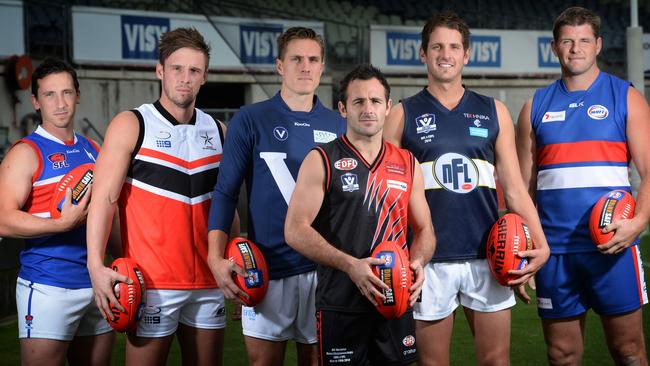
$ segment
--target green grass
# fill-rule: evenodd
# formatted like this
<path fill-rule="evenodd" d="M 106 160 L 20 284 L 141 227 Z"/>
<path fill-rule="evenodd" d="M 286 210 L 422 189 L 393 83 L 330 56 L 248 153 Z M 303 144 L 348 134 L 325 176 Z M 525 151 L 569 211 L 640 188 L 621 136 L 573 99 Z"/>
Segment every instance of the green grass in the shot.
<path fill-rule="evenodd" d="M 545 345 L 540 321 L 534 305 L 526 305 L 519 302 L 512 311 L 511 360 L 512 365 L 546 365 Z M 587 317 L 585 347 L 583 365 L 608 365 L 612 363 L 608 353 L 603 331 L 597 315 L 590 311 Z M 451 364 L 456 365 L 471 365 L 476 363 L 472 336 L 462 311 L 458 311 L 454 329 L 451 352 Z M 226 331 L 226 343 L 224 351 L 224 364 L 227 366 L 248 365 L 239 321 L 231 321 L 228 315 L 228 323 Z M 0 327 L 0 365 L 20 365 L 16 321 L 12 322 Z M 645 236 L 640 247 L 644 258 L 644 266 L 646 283 L 650 285 L 650 236 Z M 125 337 L 119 333 L 113 355 L 113 365 L 124 365 L 124 351 Z M 650 339 L 650 306 L 645 306 L 643 310 L 644 316 L 643 323 L 646 345 Z M 180 365 L 180 350 L 178 344 L 175 340 L 168 359 L 168 365 Z M 295 344 L 289 343 L 284 365 L 296 365 Z M 228 314 L 232 310 L 229 305 Z"/>

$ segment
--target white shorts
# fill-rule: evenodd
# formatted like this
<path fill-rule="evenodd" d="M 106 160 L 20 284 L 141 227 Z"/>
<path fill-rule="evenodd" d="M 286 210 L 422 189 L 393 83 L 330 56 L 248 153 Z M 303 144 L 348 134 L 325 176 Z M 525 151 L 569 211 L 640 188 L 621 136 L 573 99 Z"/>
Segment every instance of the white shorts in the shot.
<path fill-rule="evenodd" d="M 19 338 L 42 338 L 66 341 L 70 341 L 76 336 L 91 336 L 106 333 L 112 330 L 110 326 L 102 316 L 94 301 L 94 294 L 92 288 L 74 289 L 69 289 L 41 284 L 25 280 L 19 277 L 16 286 L 16 297 L 18 318 Z"/>
<path fill-rule="evenodd" d="M 424 268 L 425 281 L 422 289 L 421 302 L 416 303 L 414 307 L 414 318 L 418 320 L 432 321 L 446 318 L 460 305 L 479 312 L 494 312 L 509 308 L 515 305 L 514 293 L 509 287 L 500 285 L 492 275 L 485 259 L 477 259 L 464 261 L 429 263 Z"/>
<path fill-rule="evenodd" d="M 262 302 L 254 307 L 242 306 L 242 326 L 244 335 L 271 341 L 284 341 L 292 339 L 299 343 L 312 344 L 317 343 L 316 326 L 315 291 L 317 284 L 317 277 L 315 271 L 305 273 L 276 280 L 270 280 L 268 290 Z"/>
<path fill-rule="evenodd" d="M 202 329 L 223 329 L 226 325 L 226 312 L 224 294 L 218 289 L 182 290 L 170 290 L 148 289 L 146 295 L 146 303 L 141 319 L 137 324 L 136 336 L 155 338 L 164 337 L 175 333 L 179 323 L 192 327 Z"/>

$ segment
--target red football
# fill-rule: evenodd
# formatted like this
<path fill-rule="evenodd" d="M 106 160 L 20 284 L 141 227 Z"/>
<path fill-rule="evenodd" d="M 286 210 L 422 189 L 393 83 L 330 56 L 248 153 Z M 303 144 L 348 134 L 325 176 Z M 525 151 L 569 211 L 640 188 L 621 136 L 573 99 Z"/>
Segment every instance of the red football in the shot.
<path fill-rule="evenodd" d="M 592 208 L 589 223 L 589 227 L 592 240 L 597 245 L 601 245 L 609 241 L 613 236 L 615 232 L 610 232 L 606 234 L 602 233 L 602 229 L 609 224 L 622 219 L 629 219 L 634 217 L 635 205 L 634 199 L 630 193 L 622 190 L 612 190 L 601 197 Z"/>
<path fill-rule="evenodd" d="M 507 274 L 509 270 L 523 269 L 528 263 L 527 258 L 519 258 L 516 254 L 520 251 L 533 249 L 534 245 L 527 226 L 519 215 L 512 213 L 501 216 L 492 227 L 487 240 L 486 250 L 486 254 L 489 267 L 492 273 L 500 284 L 506 286 L 508 282 L 518 277 Z"/>
<path fill-rule="evenodd" d="M 111 264 L 111 268 L 115 271 L 130 278 L 133 283 L 129 284 L 122 282 L 115 283 L 114 290 L 115 294 L 120 304 L 125 310 L 124 312 L 120 311 L 111 303 L 111 309 L 114 320 L 106 319 L 115 331 L 128 332 L 134 329 L 141 317 L 144 306 L 146 288 L 143 276 L 136 262 L 130 258 L 118 258 Z"/>
<path fill-rule="evenodd" d="M 409 290 L 412 285 L 412 277 L 408 255 L 395 241 L 384 241 L 377 245 L 372 251 L 371 256 L 375 258 L 383 258 L 386 262 L 385 264 L 373 267 L 373 271 L 377 277 L 390 288 L 386 290 L 382 290 L 382 294 L 387 298 L 384 300 L 375 296 L 376 301 L 379 305 L 375 307 L 386 319 L 397 318 L 401 317 L 407 310 L 409 297 Z"/>
<path fill-rule="evenodd" d="M 92 181 L 94 164 L 90 163 L 86 163 L 78 166 L 71 170 L 60 179 L 55 188 L 54 193 L 50 201 L 50 217 L 55 219 L 60 217 L 62 208 L 65 198 L 67 188 L 71 188 L 72 192 L 72 196 L 71 200 L 73 204 L 77 204 L 83 197 L 87 191 L 89 186 Z"/>
<path fill-rule="evenodd" d="M 230 240 L 226 246 L 225 251 L 225 258 L 233 262 L 244 269 L 246 276 L 242 277 L 233 272 L 233 279 L 239 288 L 243 290 L 249 297 L 248 299 L 242 296 L 239 298 L 244 302 L 246 306 L 254 306 L 260 303 L 263 299 L 267 291 L 269 279 L 268 268 L 264 256 L 257 246 L 251 241 L 241 237 L 237 237 Z"/>

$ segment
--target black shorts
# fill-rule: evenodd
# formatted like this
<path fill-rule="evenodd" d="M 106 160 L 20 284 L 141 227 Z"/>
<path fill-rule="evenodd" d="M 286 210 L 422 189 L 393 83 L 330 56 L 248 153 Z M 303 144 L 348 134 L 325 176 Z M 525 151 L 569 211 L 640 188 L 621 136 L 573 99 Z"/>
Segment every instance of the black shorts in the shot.
<path fill-rule="evenodd" d="M 360 313 L 351 313 L 323 310 L 317 310 L 317 329 L 319 345 L 319 365 L 407 365 L 416 361 L 417 356 L 415 344 L 415 322 L 410 308 L 401 318 L 388 320 L 383 318 L 378 312 Z"/>

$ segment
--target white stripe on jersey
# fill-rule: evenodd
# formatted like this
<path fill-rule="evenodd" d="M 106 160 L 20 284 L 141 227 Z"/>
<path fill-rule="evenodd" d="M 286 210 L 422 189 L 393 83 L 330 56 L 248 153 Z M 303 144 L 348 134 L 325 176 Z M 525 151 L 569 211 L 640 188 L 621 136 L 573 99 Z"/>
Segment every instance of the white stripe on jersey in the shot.
<path fill-rule="evenodd" d="M 125 183 L 131 184 L 136 187 L 159 196 L 165 197 L 171 199 L 192 205 L 197 204 L 210 199 L 213 192 L 211 192 L 198 196 L 192 198 L 173 192 L 156 187 L 128 177 L 125 179 Z"/>
<path fill-rule="evenodd" d="M 38 181 L 34 182 L 32 186 L 34 187 L 41 186 L 53 183 L 57 183 L 62 179 L 64 175 L 61 175 L 54 177 L 43 180 Z"/>
<path fill-rule="evenodd" d="M 32 213 L 31 215 L 43 218 L 49 218 L 51 217 L 51 213 L 49 212 L 41 212 L 37 213 Z"/>
<path fill-rule="evenodd" d="M 496 189 L 496 183 L 494 175 L 495 167 L 487 161 L 479 159 L 472 159 L 478 170 L 479 181 L 478 186 L 487 187 L 492 189 Z M 424 162 L 420 164 L 423 174 L 425 191 L 427 189 L 441 189 L 443 188 L 436 180 L 433 174 L 433 166 L 435 162 Z"/>
<path fill-rule="evenodd" d="M 575 167 L 557 168 L 542 170 L 538 171 L 537 184 L 537 190 L 563 189 L 572 188 L 607 187 L 629 187 L 628 170 L 626 166 L 616 167 L 618 166 L 586 166 L 584 167 Z"/>
<path fill-rule="evenodd" d="M 165 160 L 149 156 L 138 154 L 134 160 L 139 160 L 154 163 L 154 164 L 164 166 L 190 175 L 219 167 L 220 163 L 219 161 L 194 168 L 190 169 L 184 167 L 170 162 Z"/>

